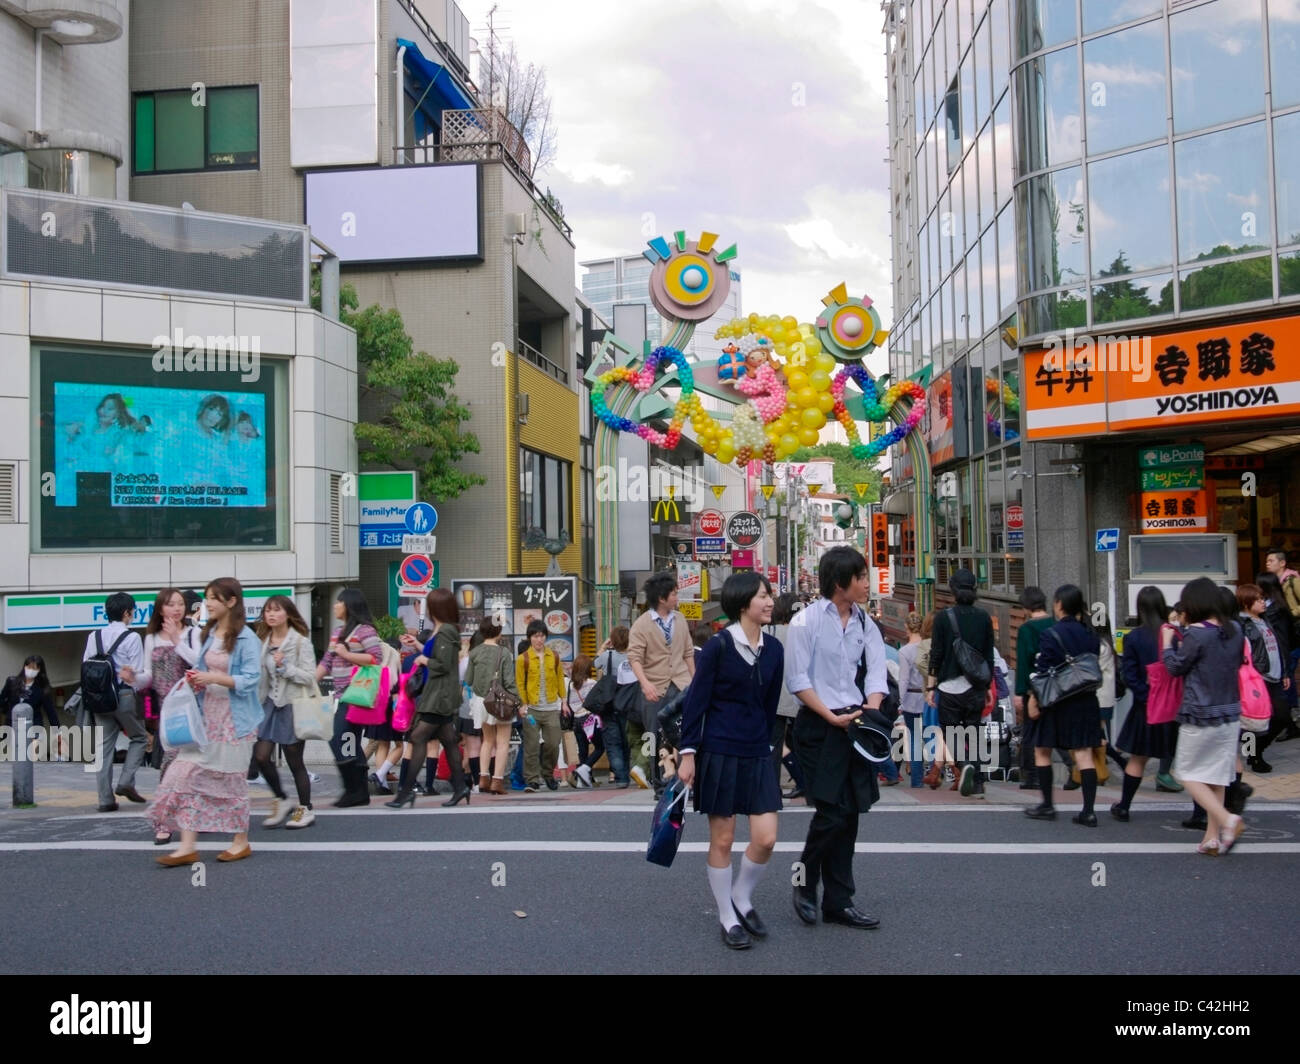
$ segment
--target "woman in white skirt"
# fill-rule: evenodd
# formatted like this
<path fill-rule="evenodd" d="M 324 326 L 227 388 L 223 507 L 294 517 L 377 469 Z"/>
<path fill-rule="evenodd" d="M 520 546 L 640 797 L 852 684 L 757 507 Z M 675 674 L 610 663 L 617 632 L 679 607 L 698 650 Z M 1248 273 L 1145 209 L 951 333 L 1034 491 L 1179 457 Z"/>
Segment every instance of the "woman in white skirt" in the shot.
<path fill-rule="evenodd" d="M 511 720 L 502 721 L 486 712 L 484 700 L 495 678 L 499 677 L 504 688 L 511 694 L 517 694 L 513 657 L 507 648 L 500 646 L 501 627 L 489 616 L 480 621 L 478 632 L 483 641 L 470 650 L 463 679 L 472 691 L 470 699 L 473 727 L 482 729 L 482 745 L 480 751 L 480 773 L 478 784 L 480 794 L 508 794 L 504 780 L 509 768 Z"/>
<path fill-rule="evenodd" d="M 1241 816 L 1228 813 L 1223 802 L 1225 788 L 1234 781 L 1241 709 L 1238 670 L 1244 662 L 1244 636 L 1230 618 L 1222 615 L 1219 589 L 1209 578 L 1198 578 L 1185 585 L 1181 598 L 1188 625 L 1179 648 L 1173 648 L 1173 631 L 1166 627 L 1162 634 L 1162 659 L 1169 674 L 1185 678 L 1184 697 L 1177 718 L 1179 728 L 1173 773 L 1207 815 L 1206 833 L 1197 851 L 1208 856 L 1228 853 L 1246 826 Z"/>

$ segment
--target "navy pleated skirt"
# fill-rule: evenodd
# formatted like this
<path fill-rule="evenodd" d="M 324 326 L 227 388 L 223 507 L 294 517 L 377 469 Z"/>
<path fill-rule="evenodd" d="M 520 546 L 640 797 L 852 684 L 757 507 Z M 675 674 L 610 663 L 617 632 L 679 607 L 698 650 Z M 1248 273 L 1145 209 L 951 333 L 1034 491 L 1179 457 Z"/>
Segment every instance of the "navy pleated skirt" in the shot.
<path fill-rule="evenodd" d="M 1177 744 L 1178 726 L 1175 721 L 1153 725 L 1147 721 L 1146 704 L 1135 701 L 1114 744 L 1119 749 L 1129 754 L 1161 759 L 1174 756 Z"/>
<path fill-rule="evenodd" d="M 715 816 L 754 815 L 779 811 L 782 807 L 779 780 L 771 757 L 743 757 L 705 752 L 696 754 L 696 775 L 693 791 L 693 805 L 696 812 Z"/>

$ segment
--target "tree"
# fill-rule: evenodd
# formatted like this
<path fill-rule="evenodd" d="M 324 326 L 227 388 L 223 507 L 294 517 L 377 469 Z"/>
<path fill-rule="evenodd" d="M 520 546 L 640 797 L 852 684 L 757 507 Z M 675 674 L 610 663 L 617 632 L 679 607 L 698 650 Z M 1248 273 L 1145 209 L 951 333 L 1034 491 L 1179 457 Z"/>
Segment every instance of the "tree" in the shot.
<path fill-rule="evenodd" d="M 415 352 L 399 311 L 374 304 L 358 312 L 359 300 L 354 286 L 344 283 L 340 290 L 340 321 L 356 330 L 361 398 L 374 398 L 381 413 L 376 422 L 359 421 L 355 429 L 361 463 L 417 471 L 423 495 L 439 499 L 456 498 L 472 486 L 486 484 L 485 476 L 458 470 L 454 464 L 468 453 L 480 453 L 479 441 L 474 434 L 460 427 L 472 415 L 451 390 L 459 367 L 455 360 L 434 358 L 424 351 Z M 312 277 L 312 306 L 320 310 L 320 278 L 317 272 Z"/>
<path fill-rule="evenodd" d="M 791 462 L 807 462 L 817 458 L 830 458 L 833 462 L 833 473 L 838 493 L 848 494 L 854 506 L 880 500 L 882 475 L 871 460 L 861 460 L 854 458 L 848 445 L 835 442 L 829 442 L 811 447 L 801 448 L 790 457 Z M 866 482 L 869 486 L 865 495 L 859 500 L 853 485 Z"/>
<path fill-rule="evenodd" d="M 518 55 L 513 42 L 503 43 L 490 33 L 486 52 L 481 63 L 486 62 L 489 81 L 488 90 L 493 106 L 503 113 L 527 143 L 531 155 L 529 177 L 533 178 L 553 162 L 556 154 L 556 131 L 552 116 L 552 102 L 548 89 L 545 68 L 532 63 L 525 67 Z"/>

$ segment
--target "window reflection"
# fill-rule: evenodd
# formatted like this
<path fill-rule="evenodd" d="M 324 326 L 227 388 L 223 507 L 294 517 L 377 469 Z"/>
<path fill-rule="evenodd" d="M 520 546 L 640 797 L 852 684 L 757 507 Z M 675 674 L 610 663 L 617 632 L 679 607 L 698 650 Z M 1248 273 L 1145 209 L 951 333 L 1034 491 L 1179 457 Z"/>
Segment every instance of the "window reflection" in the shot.
<path fill-rule="evenodd" d="M 1173 255 L 1169 199 L 1168 147 L 1160 146 L 1089 164 L 1089 224 L 1091 239 L 1093 277 L 1113 276 L 1173 265 Z"/>
<path fill-rule="evenodd" d="M 977 80 L 976 89 L 976 124 L 981 126 L 990 113 L 992 101 L 991 91 L 989 37 L 989 18 L 984 18 L 977 31 L 973 51 L 966 61 L 973 64 Z"/>
<path fill-rule="evenodd" d="M 1163 22 L 1156 21 L 1087 42 L 1084 46 L 1084 91 L 1087 102 L 1087 137 L 1089 154 L 1097 154 L 1166 136 L 1167 113 Z"/>
<path fill-rule="evenodd" d="M 985 233 L 980 243 L 981 260 L 980 281 L 980 294 L 983 316 L 983 326 L 986 330 L 991 327 L 996 319 L 1000 310 L 999 289 L 999 278 L 997 266 L 997 237 L 996 228 L 991 226 Z M 1013 249 L 1008 248 L 1006 252 L 1010 258 Z"/>
<path fill-rule="evenodd" d="M 1010 93 L 1003 95 L 994 112 L 994 145 L 996 164 L 996 184 L 997 200 L 999 207 L 1011 199 L 1014 171 L 1010 115 Z"/>
<path fill-rule="evenodd" d="M 1300 112 L 1279 118 L 1274 121 L 1275 182 L 1277 201 L 1277 238 L 1280 245 L 1300 243 Z"/>
<path fill-rule="evenodd" d="M 1159 13 L 1163 6 L 1162 0 L 1086 0 L 1082 5 L 1083 31 L 1085 35 L 1146 16 Z"/>
<path fill-rule="evenodd" d="M 1081 148 L 1081 121 L 1079 95 L 1078 47 L 1074 46 L 1042 56 L 1017 69 L 1016 74 L 1019 98 L 1021 102 L 1019 174 L 1023 174 L 1077 158 Z"/>
<path fill-rule="evenodd" d="M 999 213 L 996 229 L 999 252 L 998 258 L 999 292 L 999 314 L 1014 308 L 1017 291 L 1016 249 L 1017 243 L 1014 225 L 1014 214 L 1011 207 L 1007 206 Z"/>
<path fill-rule="evenodd" d="M 1173 313 L 1173 291 L 1172 272 L 1142 277 L 1118 280 L 1092 286 L 1092 318 L 1094 325 Z"/>
<path fill-rule="evenodd" d="M 1018 55 L 1023 56 L 1074 38 L 1077 33 L 1074 0 L 1016 0 Z"/>
<path fill-rule="evenodd" d="M 1175 133 L 1204 128 L 1262 112 L 1264 104 L 1263 65 L 1259 4 L 1253 3 L 1214 3 L 1173 14 L 1170 18 L 1170 51 L 1173 75 L 1173 112 Z"/>
<path fill-rule="evenodd" d="M 987 123 L 982 130 L 977 142 L 979 187 L 978 204 L 979 204 L 977 230 L 986 227 L 993 219 L 996 207 L 994 187 L 994 149 L 992 123 Z"/>
<path fill-rule="evenodd" d="M 1292 252 L 1285 254 L 1279 255 L 1279 292 L 1281 296 L 1300 295 L 1300 252 Z"/>
<path fill-rule="evenodd" d="M 976 130 L 975 71 L 973 55 L 968 54 L 961 67 L 960 76 L 962 127 L 962 149 L 967 151 L 974 140 Z"/>
<path fill-rule="evenodd" d="M 1273 293 L 1271 256 L 1265 255 L 1250 259 L 1209 265 L 1180 273 L 1180 301 L 1184 311 L 1236 304 L 1272 298 Z"/>
<path fill-rule="evenodd" d="M 1228 255 L 1267 245 L 1271 231 L 1264 123 L 1255 123 L 1185 140 L 1175 144 L 1179 259 L 1183 262 Z"/>
<path fill-rule="evenodd" d="M 1018 228 L 1027 235 L 1027 276 L 1030 290 L 1045 289 L 1085 278 L 1084 234 L 1085 230 L 1085 210 L 1081 167 L 1070 168 L 1034 178 L 1017 186 L 1016 204 Z"/>
<path fill-rule="evenodd" d="M 949 175 L 959 166 L 962 152 L 961 118 L 960 114 L 961 106 L 958 80 L 954 78 L 948 87 L 945 98 L 944 115 L 946 162 Z"/>
<path fill-rule="evenodd" d="M 1063 291 L 1030 296 L 1020 302 L 1021 320 L 1025 327 L 1025 335 L 1037 335 L 1067 328 L 1082 328 L 1086 326 L 1086 292 L 1082 287 Z"/>
<path fill-rule="evenodd" d="M 1011 59 L 1011 40 L 1008 10 L 1008 0 L 994 0 L 990 7 L 989 22 L 991 37 L 993 88 L 994 100 L 1005 89 L 1008 83 Z"/>
<path fill-rule="evenodd" d="M 1271 0 L 1268 7 L 1268 14 L 1272 104 L 1275 109 L 1300 103 L 1300 5 L 1286 0 Z"/>

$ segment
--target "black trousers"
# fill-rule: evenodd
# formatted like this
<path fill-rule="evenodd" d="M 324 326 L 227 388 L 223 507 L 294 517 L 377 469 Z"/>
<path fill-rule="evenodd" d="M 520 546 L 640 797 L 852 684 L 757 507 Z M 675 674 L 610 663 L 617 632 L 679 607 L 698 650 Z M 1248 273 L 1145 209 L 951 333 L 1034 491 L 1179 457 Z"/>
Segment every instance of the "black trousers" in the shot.
<path fill-rule="evenodd" d="M 855 889 L 852 867 L 859 822 L 859 813 L 852 795 L 846 797 L 847 804 L 816 801 L 814 815 L 801 856 L 806 873 L 805 891 L 814 898 L 819 884 L 823 885 L 822 912 L 839 912 L 852 906 Z"/>

